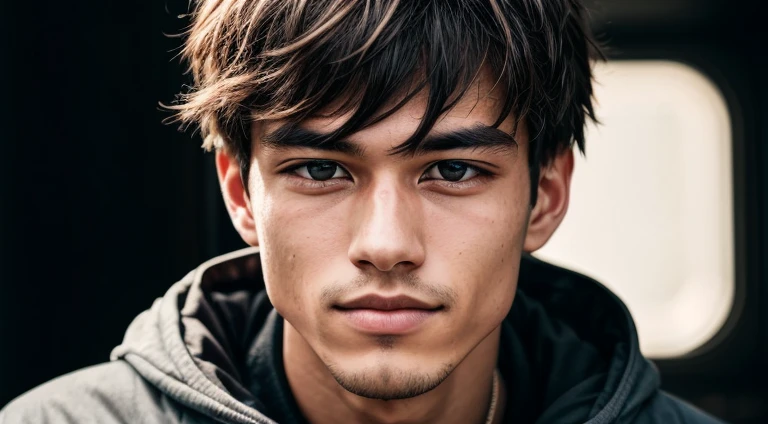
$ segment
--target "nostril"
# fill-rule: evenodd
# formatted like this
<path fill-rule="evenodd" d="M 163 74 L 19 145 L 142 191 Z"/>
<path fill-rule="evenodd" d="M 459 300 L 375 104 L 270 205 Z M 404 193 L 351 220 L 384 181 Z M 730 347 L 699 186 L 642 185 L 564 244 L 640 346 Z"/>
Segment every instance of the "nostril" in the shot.
<path fill-rule="evenodd" d="M 375 266 L 370 261 L 366 260 L 358 260 L 357 263 L 360 266 L 366 267 L 369 266 Z"/>

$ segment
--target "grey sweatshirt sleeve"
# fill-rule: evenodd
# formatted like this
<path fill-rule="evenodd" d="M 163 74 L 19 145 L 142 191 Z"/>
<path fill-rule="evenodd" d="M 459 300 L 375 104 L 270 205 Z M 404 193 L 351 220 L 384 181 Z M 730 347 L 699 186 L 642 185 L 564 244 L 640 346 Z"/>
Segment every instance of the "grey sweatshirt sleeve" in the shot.
<path fill-rule="evenodd" d="M 125 361 L 115 361 L 80 370 L 57 378 L 22 395 L 11 402 L 0 411 L 0 424 L 26 424 L 123 423 L 166 423 L 199 422 L 200 417 L 190 420 L 189 411 L 183 410 L 175 403 L 146 382 Z"/>

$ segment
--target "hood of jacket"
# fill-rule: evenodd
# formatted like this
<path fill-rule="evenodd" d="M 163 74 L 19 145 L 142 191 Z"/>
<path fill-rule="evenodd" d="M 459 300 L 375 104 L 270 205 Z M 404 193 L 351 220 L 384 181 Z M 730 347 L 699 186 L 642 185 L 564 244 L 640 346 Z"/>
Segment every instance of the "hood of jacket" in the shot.
<path fill-rule="evenodd" d="M 577 422 L 596 424 L 629 421 L 659 389 L 659 378 L 655 367 L 640 354 L 635 326 L 625 305 L 606 288 L 588 277 L 546 263 L 529 256 L 523 256 L 517 294 L 510 313 L 503 323 L 500 362 L 525 362 L 523 369 L 531 369 L 530 375 L 520 375 L 519 381 L 506 381 L 512 392 L 527 396 L 526 402 L 537 405 L 535 422 L 546 424 L 579 408 L 584 415 Z M 249 363 L 247 356 L 255 354 L 250 348 L 273 311 L 266 298 L 257 248 L 247 248 L 215 258 L 203 264 L 174 285 L 146 311 L 139 315 L 128 328 L 123 343 L 114 349 L 111 355 L 112 360 L 124 359 L 146 380 L 168 396 L 187 407 L 223 422 L 236 423 L 273 423 L 259 408 L 261 403 L 244 382 L 244 364 Z M 592 352 L 582 365 L 573 366 L 575 351 Z M 584 410 L 585 398 L 589 403 Z"/>

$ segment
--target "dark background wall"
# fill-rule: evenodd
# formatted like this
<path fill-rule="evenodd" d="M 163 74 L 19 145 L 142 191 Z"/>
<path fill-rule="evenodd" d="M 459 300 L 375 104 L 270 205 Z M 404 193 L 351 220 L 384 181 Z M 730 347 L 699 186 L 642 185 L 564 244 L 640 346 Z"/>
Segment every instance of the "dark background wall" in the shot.
<path fill-rule="evenodd" d="M 164 35 L 180 32 L 187 21 L 176 16 L 186 12 L 187 0 L 150 2 L 0 2 L 0 238 L 0 407 L 21 393 L 57 375 L 106 360 L 132 318 L 166 290 L 169 285 L 205 259 L 241 246 L 225 217 L 212 169 L 212 156 L 201 153 L 199 138 L 162 124 L 158 101 L 169 102 L 187 80 L 175 55 L 181 40 Z M 736 211 L 737 289 L 743 301 L 725 329 L 706 351 L 678 360 L 660 362 L 665 388 L 733 422 L 749 423 L 768 422 L 768 366 L 768 251 L 768 172 L 763 164 L 768 162 L 768 47 L 758 1 L 692 0 L 596 0 L 589 3 L 598 35 L 609 44 L 611 58 L 665 58 L 684 61 L 704 71 L 724 91 L 733 122 Z"/>
<path fill-rule="evenodd" d="M 175 17 L 186 11 L 186 2 L 132 2 L 90 1 L 76 2 L 2 2 L 3 37 L 0 69 L 5 72 L 0 98 L 4 131 L 0 132 L 2 171 L 0 282 L 0 406 L 31 387 L 64 372 L 106 360 L 111 347 L 119 343 L 129 320 L 196 264 L 220 251 L 208 232 L 209 208 L 220 205 L 218 199 L 208 197 L 216 182 L 207 174 L 212 157 L 201 152 L 200 141 L 160 123 L 168 115 L 159 110 L 158 101 L 170 102 L 186 81 L 174 51 L 181 42 L 163 34 L 178 33 L 187 22 Z"/>

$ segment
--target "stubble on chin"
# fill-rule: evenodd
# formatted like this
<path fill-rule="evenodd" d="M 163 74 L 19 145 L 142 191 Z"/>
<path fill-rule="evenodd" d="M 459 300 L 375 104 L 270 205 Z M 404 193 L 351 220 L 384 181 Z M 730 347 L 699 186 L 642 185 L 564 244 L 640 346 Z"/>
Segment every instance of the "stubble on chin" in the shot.
<path fill-rule="evenodd" d="M 412 398 L 423 394 L 437 387 L 448 377 L 455 367 L 454 364 L 447 363 L 434 373 L 422 372 L 415 372 L 395 368 L 390 365 L 379 365 L 363 371 L 350 373 L 342 370 L 337 366 L 328 365 L 329 371 L 339 385 L 349 392 L 362 397 L 386 401 Z"/>
<path fill-rule="evenodd" d="M 395 346 L 397 338 L 396 336 L 388 335 L 376 336 L 376 343 L 383 351 L 387 351 L 392 350 Z"/>

